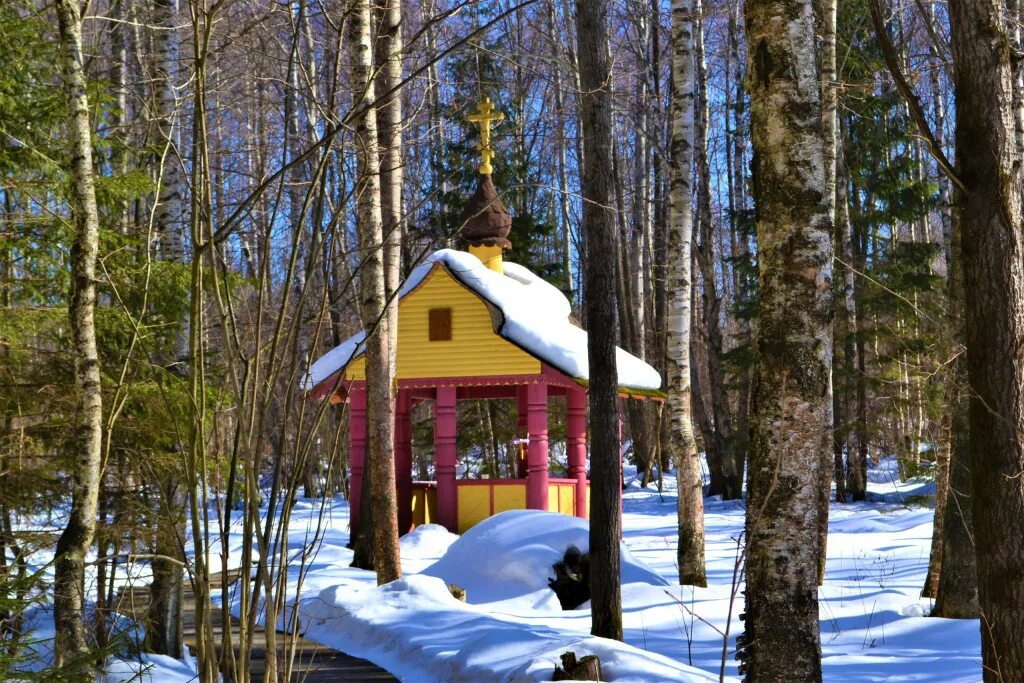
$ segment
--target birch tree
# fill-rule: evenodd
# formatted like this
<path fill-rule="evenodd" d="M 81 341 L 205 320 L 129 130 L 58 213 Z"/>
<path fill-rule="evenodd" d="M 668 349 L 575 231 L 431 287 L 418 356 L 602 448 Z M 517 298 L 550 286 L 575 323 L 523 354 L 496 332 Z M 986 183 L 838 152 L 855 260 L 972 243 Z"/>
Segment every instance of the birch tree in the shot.
<path fill-rule="evenodd" d="M 667 348 L 668 362 L 667 385 L 671 446 L 678 484 L 677 516 L 679 540 L 677 554 L 680 584 L 706 586 L 704 554 L 703 501 L 701 477 L 692 417 L 691 363 L 690 359 L 692 312 L 692 244 L 693 222 L 691 178 L 693 174 L 694 110 L 694 79 L 693 50 L 694 8 L 691 0 L 674 0 L 672 4 L 672 88 L 669 186 L 669 216 L 667 310 Z"/>
<path fill-rule="evenodd" d="M 831 449 L 832 273 L 832 216 L 826 176 L 814 3 L 810 1 L 747 0 L 745 14 L 748 47 L 748 86 L 751 102 L 751 138 L 755 156 L 753 173 L 759 255 L 760 299 L 756 348 L 756 367 L 748 477 L 745 632 L 741 637 L 741 669 L 748 681 L 821 680 L 821 662 L 817 592 L 819 555 L 823 550 L 819 535 L 819 516 L 824 513 L 820 494 L 823 463 Z"/>
<path fill-rule="evenodd" d="M 155 122 L 158 130 L 158 164 L 159 192 L 156 211 L 155 224 L 160 242 L 160 254 L 166 260 L 179 263 L 184 262 L 184 238 L 183 233 L 185 222 L 183 183 L 181 165 L 176 144 L 177 132 L 177 99 L 175 93 L 175 81 L 179 60 L 176 0 L 154 0 L 152 16 L 154 24 L 152 33 L 155 52 L 153 66 L 154 77 L 153 92 Z M 185 335 L 181 335 L 181 344 L 175 349 L 185 355 Z M 180 357 L 173 360 L 180 362 Z"/>
<path fill-rule="evenodd" d="M 820 86 L 822 151 L 824 162 L 824 193 L 825 211 L 833 228 L 836 223 L 836 206 L 838 109 L 838 98 L 836 42 L 837 0 L 824 0 L 820 6 L 821 36 Z M 841 447 L 838 465 L 834 463 L 836 438 L 834 432 L 828 442 L 834 445 L 832 451 L 824 450 L 821 454 L 821 468 L 819 485 L 820 505 L 818 522 L 820 545 L 818 556 L 818 585 L 824 582 L 828 533 L 828 511 L 832 480 L 836 482 L 837 500 L 845 499 L 845 471 L 842 465 Z M 829 427 L 834 429 L 836 401 L 832 396 L 828 417 Z M 833 380 L 834 374 L 830 364 L 829 391 L 834 393 Z M 833 343 L 832 353 L 837 353 Z M 845 298 L 840 298 L 841 302 L 845 303 Z"/>
<path fill-rule="evenodd" d="M 87 651 L 84 604 L 85 558 L 95 535 L 100 484 L 102 408 L 101 382 L 94 316 L 96 297 L 95 284 L 99 237 L 99 223 L 95 189 L 89 108 L 83 59 L 81 18 L 77 0 L 58 0 L 55 5 L 58 21 L 63 88 L 68 107 L 68 146 L 71 204 L 75 235 L 71 253 L 72 287 L 69 315 L 75 363 L 75 388 L 78 407 L 78 436 L 71 442 L 75 450 L 72 474 L 72 500 L 68 521 L 57 542 L 54 580 L 55 666 L 76 662 L 79 667 Z"/>
<path fill-rule="evenodd" d="M 734 304 L 739 310 L 749 306 L 754 283 L 752 277 L 741 264 L 751 262 L 750 245 L 746 229 L 741 229 L 741 221 L 747 210 L 746 173 L 746 133 L 744 117 L 745 97 L 743 86 L 743 61 L 739 54 L 740 34 L 740 1 L 731 4 L 727 28 L 727 37 L 729 60 L 732 64 L 732 70 L 727 77 L 735 94 L 730 113 L 733 123 L 731 133 L 731 155 L 727 155 L 727 167 L 731 165 L 730 182 L 732 249 L 735 299 Z M 752 369 L 745 365 L 737 369 L 736 387 L 737 401 L 733 452 L 736 464 L 736 472 L 742 483 L 746 463 L 749 426 L 750 396 Z M 747 315 L 737 315 L 735 321 L 736 329 L 735 340 L 737 347 L 750 347 L 752 336 L 750 320 Z"/>
<path fill-rule="evenodd" d="M 695 9 L 696 16 L 694 62 L 696 73 L 696 92 L 695 153 L 698 182 L 697 222 L 699 239 L 696 253 L 702 281 L 701 296 L 701 316 L 706 337 L 706 365 L 708 384 L 704 402 L 710 408 L 705 449 L 713 474 L 709 495 L 721 494 L 726 501 L 740 497 L 742 484 L 733 454 L 732 417 L 727 392 L 727 384 L 722 360 L 723 342 L 721 323 L 721 299 L 718 290 L 715 258 L 714 225 L 712 214 L 712 188 L 708 141 L 709 127 L 708 75 L 705 55 L 703 9 L 701 0 L 696 0 Z"/>
<path fill-rule="evenodd" d="M 945 525 L 949 495 L 950 468 L 954 438 L 960 436 L 952 431 L 953 419 L 951 413 L 947 408 L 942 418 L 940 431 L 942 435 L 941 442 L 936 449 L 936 494 L 932 541 L 927 575 L 921 596 L 935 598 L 938 591 L 944 547 Z M 939 199 L 942 253 L 949 274 L 949 304 L 951 322 L 962 321 L 962 312 L 952 299 L 952 215 L 950 197 L 951 182 L 947 174 L 939 172 Z M 936 41 L 928 41 L 929 64 L 931 73 L 929 80 L 935 136 L 940 146 L 945 146 L 945 108 L 940 80 L 943 59 Z M 945 398 L 948 405 L 951 396 L 957 396 L 958 403 L 963 404 L 963 399 L 955 372 L 951 372 L 946 384 Z M 924 21 L 929 32 L 933 32 L 937 24 L 936 5 L 932 4 Z M 955 339 L 963 324 L 957 323 L 951 336 Z M 962 368 L 962 359 L 958 358 L 957 362 Z M 961 424 L 966 428 L 966 420 L 961 420 Z M 969 552 L 973 557 L 973 547 Z"/>
<path fill-rule="evenodd" d="M 174 264 L 185 264 L 184 238 L 185 221 L 183 180 L 177 142 L 178 134 L 178 109 L 175 91 L 175 76 L 179 67 L 178 33 L 176 29 L 176 0 L 154 0 L 153 5 L 153 95 L 155 120 L 158 136 L 154 167 L 158 190 L 154 212 L 154 230 L 159 239 L 159 257 Z M 162 472 L 158 483 L 161 500 L 155 534 L 151 601 L 148 608 L 146 638 L 147 646 L 157 653 L 179 658 L 183 655 L 183 567 L 176 559 L 181 555 L 182 522 L 179 518 L 183 502 L 177 476 Z M 187 325 L 182 320 L 172 332 L 173 344 L 168 366 L 172 372 L 183 375 L 187 371 L 188 343 Z"/>
<path fill-rule="evenodd" d="M 351 83 L 355 100 L 352 120 L 357 161 L 356 200 L 356 218 L 362 250 L 362 262 L 360 268 L 360 311 L 364 326 L 369 332 L 366 344 L 366 386 L 367 398 L 368 472 L 371 482 L 370 497 L 372 516 L 363 518 L 361 536 L 372 539 L 373 563 L 380 585 L 401 577 L 398 542 L 397 503 L 395 494 L 394 435 L 394 412 L 391 317 L 387 305 L 385 247 L 381 201 L 381 185 L 376 94 L 373 78 L 374 65 L 371 26 L 372 15 L 370 0 L 357 0 L 350 16 Z"/>

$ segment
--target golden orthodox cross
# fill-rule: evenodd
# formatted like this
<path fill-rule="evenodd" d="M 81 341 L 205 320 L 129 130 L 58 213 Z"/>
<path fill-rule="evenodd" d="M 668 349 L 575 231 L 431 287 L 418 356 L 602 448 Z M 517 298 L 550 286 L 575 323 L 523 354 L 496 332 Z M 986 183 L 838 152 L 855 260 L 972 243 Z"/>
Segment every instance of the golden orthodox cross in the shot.
<path fill-rule="evenodd" d="M 493 170 L 490 162 L 494 155 L 494 151 L 490 144 L 490 133 L 491 125 L 504 120 L 504 115 L 494 110 L 494 105 L 490 99 L 485 97 L 478 107 L 477 112 L 469 115 L 468 120 L 480 126 L 480 141 L 478 148 L 481 154 L 481 163 L 479 167 L 480 174 L 490 175 Z"/>

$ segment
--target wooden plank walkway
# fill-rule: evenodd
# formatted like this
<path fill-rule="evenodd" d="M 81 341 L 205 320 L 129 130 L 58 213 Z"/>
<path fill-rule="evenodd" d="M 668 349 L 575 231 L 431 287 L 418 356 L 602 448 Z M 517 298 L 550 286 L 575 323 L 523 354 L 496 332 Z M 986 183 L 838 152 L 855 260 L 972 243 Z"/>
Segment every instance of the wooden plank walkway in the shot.
<path fill-rule="evenodd" d="M 291 681 L 307 683 L 348 682 L 355 683 L 393 681 L 397 680 L 393 675 L 369 661 L 351 656 L 300 636 L 295 636 L 295 656 Z M 115 602 L 117 612 L 139 619 L 143 618 L 150 599 L 149 587 L 145 586 L 121 591 Z M 184 631 L 183 638 L 186 646 L 196 651 L 195 600 L 190 584 L 186 581 L 185 586 L 183 610 Z M 253 647 L 250 658 L 250 682 L 263 681 L 265 657 L 263 629 L 258 626 L 253 636 Z M 221 609 L 215 609 L 213 615 L 214 639 L 219 648 L 223 629 Z M 231 617 L 232 641 L 237 642 L 239 627 L 237 619 Z M 211 585 L 220 586 L 221 578 L 218 574 L 211 577 Z M 280 641 L 286 637 L 282 634 Z"/>

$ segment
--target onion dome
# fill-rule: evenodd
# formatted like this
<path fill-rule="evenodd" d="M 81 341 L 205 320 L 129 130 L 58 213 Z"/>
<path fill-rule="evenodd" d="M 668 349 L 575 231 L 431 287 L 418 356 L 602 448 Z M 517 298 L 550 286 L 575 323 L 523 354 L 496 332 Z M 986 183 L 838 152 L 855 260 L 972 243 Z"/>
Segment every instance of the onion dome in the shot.
<path fill-rule="evenodd" d="M 469 201 L 461 217 L 460 236 L 472 245 L 499 246 L 508 250 L 512 245 L 507 238 L 512 225 L 512 218 L 497 193 L 490 174 L 485 175 L 481 174 L 476 191 Z"/>

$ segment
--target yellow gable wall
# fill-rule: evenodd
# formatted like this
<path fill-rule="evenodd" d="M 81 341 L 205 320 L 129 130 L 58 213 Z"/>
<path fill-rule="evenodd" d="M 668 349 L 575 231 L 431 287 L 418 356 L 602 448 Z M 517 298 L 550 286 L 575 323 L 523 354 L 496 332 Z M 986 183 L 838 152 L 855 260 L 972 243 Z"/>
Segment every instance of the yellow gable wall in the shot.
<path fill-rule="evenodd" d="M 419 286 L 400 301 L 397 364 L 397 379 L 533 374 L 540 372 L 540 361 L 496 334 L 488 307 L 478 296 L 452 278 L 444 267 L 436 266 Z M 429 341 L 428 313 L 431 308 L 452 308 L 452 339 L 448 341 Z M 361 357 L 351 363 L 346 372 L 347 379 L 365 379 L 365 360 Z"/>

